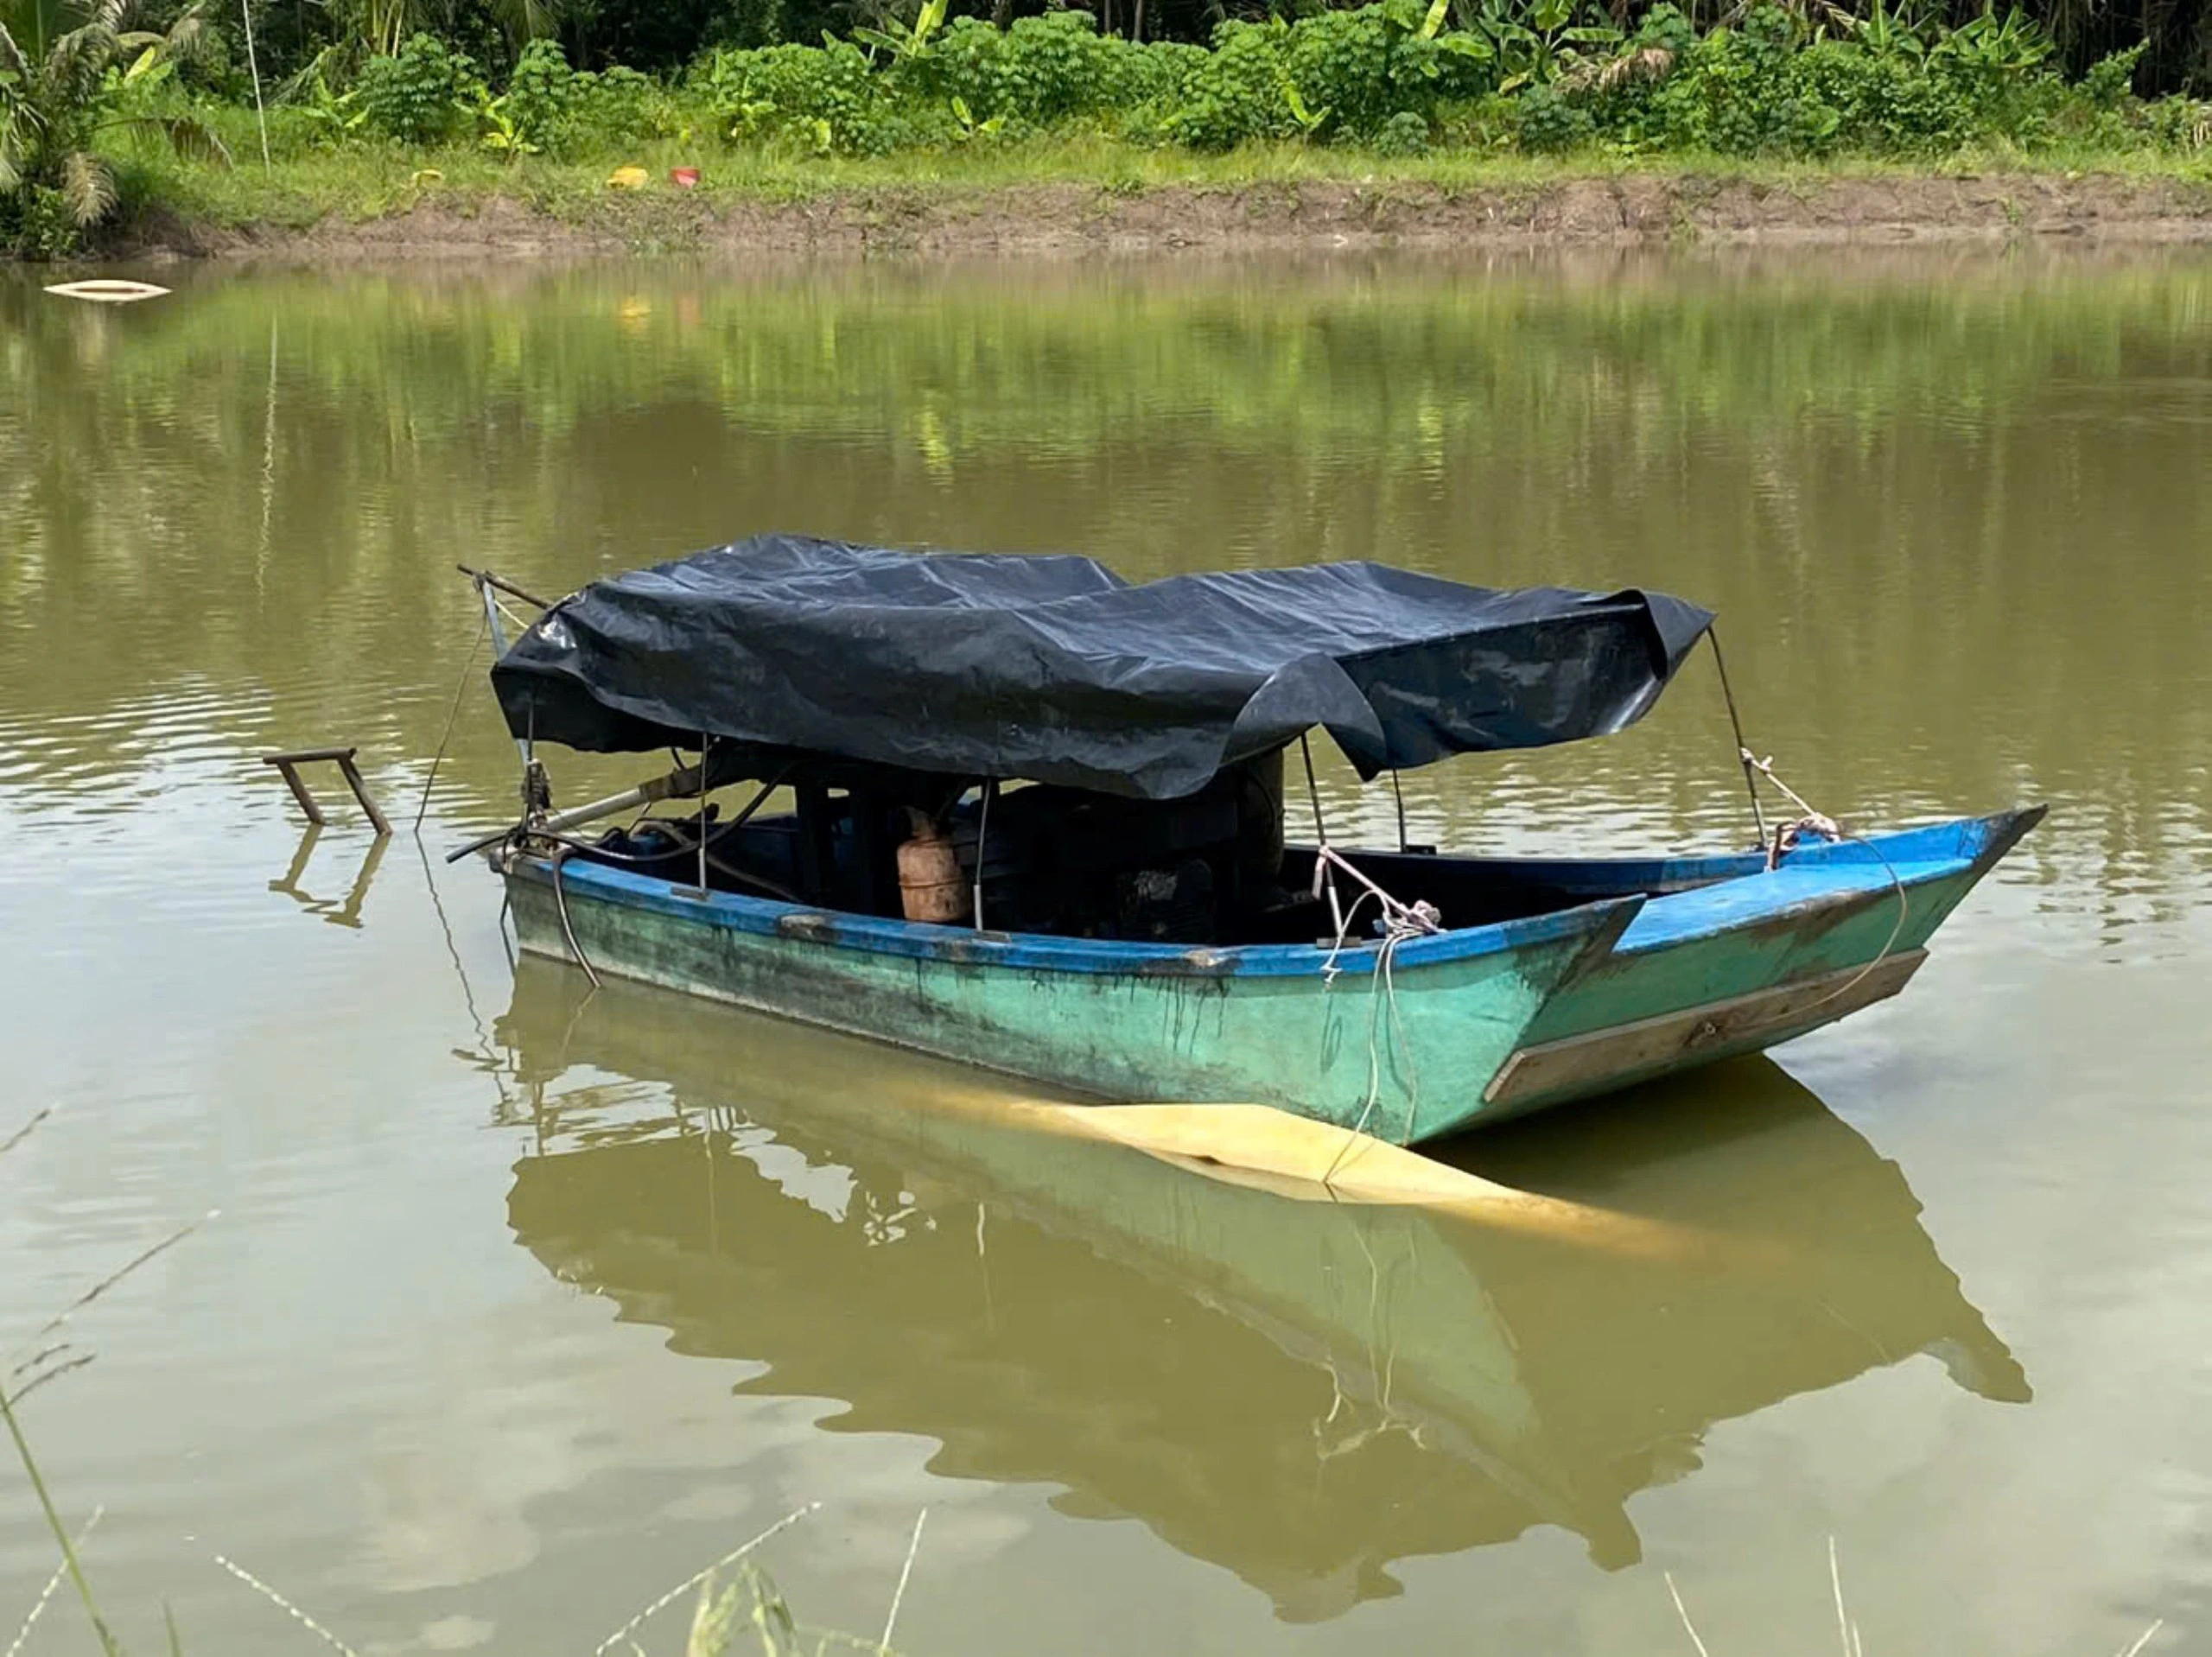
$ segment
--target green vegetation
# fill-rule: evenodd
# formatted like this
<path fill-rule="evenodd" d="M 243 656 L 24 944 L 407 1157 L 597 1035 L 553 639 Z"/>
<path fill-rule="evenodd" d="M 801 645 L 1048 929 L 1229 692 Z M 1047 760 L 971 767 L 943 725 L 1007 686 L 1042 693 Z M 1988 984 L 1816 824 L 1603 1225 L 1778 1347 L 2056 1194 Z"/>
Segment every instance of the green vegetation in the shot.
<path fill-rule="evenodd" d="M 2069 72 L 2074 51 L 2027 12 L 1982 10 L 1954 23 L 1934 11 L 1758 3 L 1704 24 L 1669 0 L 1605 7 L 1589 0 L 1409 0 L 1219 21 L 1205 40 L 1141 39 L 1141 0 L 1122 33 L 1113 9 L 951 16 L 945 0 L 801 43 L 761 19 L 702 30 L 677 66 L 574 67 L 594 48 L 578 12 L 524 0 L 497 12 L 429 14 L 408 0 L 345 0 L 327 11 L 335 39 L 285 38 L 272 13 L 244 71 L 226 35 L 188 7 L 161 32 L 124 33 L 124 0 L 0 0 L 0 241 L 32 257 L 67 251 L 111 211 L 158 201 L 218 221 L 302 223 L 330 211 L 372 215 L 461 181 L 559 211 L 563 197 L 603 195 L 613 168 L 637 164 L 626 182 L 659 188 L 677 166 L 760 194 L 803 195 L 855 181 L 1084 179 L 1133 188 L 1170 178 L 1389 173 L 1439 180 L 1544 156 L 1579 168 L 1983 162 L 2010 167 L 2109 165 L 2199 172 L 2212 106 L 2181 91 L 2139 98 L 2153 42 L 2146 37 Z"/>
<path fill-rule="evenodd" d="M 199 53 L 205 38 L 194 8 L 188 8 L 162 32 L 124 30 L 126 0 L 99 0 L 73 8 L 55 0 L 0 0 L 0 243 L 36 256 L 68 251 L 82 231 L 103 219 L 118 199 L 114 173 L 100 145 L 125 132 L 154 133 L 181 154 L 227 161 L 219 143 L 194 111 L 160 98 L 179 67 Z"/>

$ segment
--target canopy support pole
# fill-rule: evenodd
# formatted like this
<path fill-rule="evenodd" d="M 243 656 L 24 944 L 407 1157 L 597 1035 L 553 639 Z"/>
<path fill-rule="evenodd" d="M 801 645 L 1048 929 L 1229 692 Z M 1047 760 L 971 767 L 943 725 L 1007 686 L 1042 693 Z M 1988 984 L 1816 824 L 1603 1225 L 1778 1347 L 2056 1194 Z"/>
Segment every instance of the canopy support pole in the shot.
<path fill-rule="evenodd" d="M 998 787 L 996 778 L 987 778 L 983 784 L 980 809 L 974 874 L 973 911 L 973 927 L 978 933 L 985 930 L 983 899 L 983 882 L 988 821 L 991 803 Z"/>
<path fill-rule="evenodd" d="M 696 828 L 698 838 L 698 886 L 701 898 L 704 899 L 709 893 L 708 865 L 709 861 L 706 804 L 709 778 L 709 750 L 711 740 L 709 733 L 702 731 L 701 737 L 697 798 L 699 803 Z"/>
<path fill-rule="evenodd" d="M 1398 769 L 1393 768 L 1391 773 L 1395 808 L 1400 853 L 1404 854 L 1410 850 L 1402 783 L 1402 774 Z"/>
<path fill-rule="evenodd" d="M 1317 848 L 1314 881 L 1314 896 L 1321 896 L 1325 890 L 1338 937 L 1342 937 L 1345 930 L 1345 919 L 1327 851 L 1329 845 L 1312 759 L 1308 736 L 1301 732 L 1300 743 L 1314 822 Z"/>
<path fill-rule="evenodd" d="M 496 660 L 505 657 L 508 649 L 508 642 L 493 593 L 493 585 L 501 585 L 486 573 L 470 570 L 461 566 L 475 587 L 484 609 L 486 627 L 492 638 Z M 533 759 L 533 744 L 528 738 L 516 740 L 519 757 L 526 771 Z M 534 730 L 534 699 L 532 708 Z"/>
<path fill-rule="evenodd" d="M 1717 632 L 1717 623 L 1708 624 L 1706 637 L 1713 652 L 1749 797 L 1759 845 L 1764 848 L 1769 841 L 1758 795 L 1754 758 L 1745 742 L 1738 706 L 1733 695 Z"/>

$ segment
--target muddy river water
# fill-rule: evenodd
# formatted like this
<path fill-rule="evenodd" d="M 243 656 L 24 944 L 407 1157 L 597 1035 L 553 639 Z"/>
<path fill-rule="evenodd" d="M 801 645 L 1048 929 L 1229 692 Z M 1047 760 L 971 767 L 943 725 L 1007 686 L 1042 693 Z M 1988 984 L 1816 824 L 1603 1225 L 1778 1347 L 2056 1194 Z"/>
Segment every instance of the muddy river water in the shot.
<path fill-rule="evenodd" d="M 663 1590 L 794 1508 L 819 1503 L 758 1556 L 801 1622 L 876 1636 L 925 1508 L 897 1639 L 911 1653 L 1690 1653 L 1671 1584 L 1713 1654 L 1836 1650 L 1832 1555 L 1866 1653 L 2043 1656 L 2212 1649 L 2212 260 L 2027 251 L 740 270 L 682 265 L 168 271 L 168 298 L 97 308 L 0 276 L 0 1353 L 93 1358 L 31 1394 L 21 1413 L 65 1521 L 105 1508 L 85 1565 L 124 1638 L 156 1650 L 166 1599 L 192 1654 L 314 1650 L 315 1638 L 216 1565 L 236 1560 L 362 1652 L 586 1653 Z M 1085 550 L 1131 574 L 1370 556 L 1490 584 L 1655 585 L 1715 606 L 1753 743 L 1815 804 L 1862 825 L 2044 800 L 2051 817 L 1951 921 L 1905 997 L 1764 1059 L 1491 1135 L 1462 1153 L 1485 1175 L 1665 1225 L 1542 1231 L 1287 1200 L 1120 1152 L 1038 1142 L 976 1110 L 1008 1083 L 509 955 L 494 882 L 442 853 L 511 814 L 515 760 L 485 692 L 466 562 L 546 591 L 769 527 L 963 549 Z M 1556 852 L 1727 846 L 1746 833 L 1720 698 L 1701 659 L 1643 726 L 1579 749 L 1457 761 L 1406 781 L 1416 840 Z M 308 836 L 262 752 L 351 744 L 402 833 L 379 847 L 328 777 L 329 828 Z M 31 1607 L 55 1554 L 20 1470 L 0 1456 L 0 1637 Z M 1332 768 L 1322 784 L 1339 835 L 1395 834 L 1389 797 Z M 195 1219 L 199 1228 L 48 1334 L 47 1320 L 143 1249 Z M 32 1654 L 91 1648 L 66 1596 L 33 1630 Z M 633 779 L 601 760 L 556 767 L 564 800 Z M 407 831 L 467 673 L 419 841 Z M 681 1649 L 680 1611 L 639 1631 L 649 1651 Z"/>

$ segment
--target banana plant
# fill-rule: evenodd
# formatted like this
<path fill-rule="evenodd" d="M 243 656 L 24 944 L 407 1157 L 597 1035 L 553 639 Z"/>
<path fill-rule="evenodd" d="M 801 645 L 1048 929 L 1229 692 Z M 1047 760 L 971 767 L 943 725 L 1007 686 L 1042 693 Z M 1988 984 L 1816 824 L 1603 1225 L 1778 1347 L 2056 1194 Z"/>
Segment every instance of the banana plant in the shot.
<path fill-rule="evenodd" d="M 1282 79 L 1281 91 L 1290 114 L 1299 127 L 1302 136 L 1310 139 L 1327 120 L 1332 111 L 1327 105 L 1316 110 L 1309 108 L 1299 89 L 1286 75 Z"/>
<path fill-rule="evenodd" d="M 995 138 L 1005 128 L 1007 118 L 1003 112 L 978 122 L 964 97 L 956 95 L 950 100 L 950 107 L 960 129 L 956 142 L 966 143 L 979 138 Z"/>
<path fill-rule="evenodd" d="M 1875 0 L 1866 15 L 1848 22 L 1849 38 L 1860 50 L 1875 58 L 1905 57 L 1916 62 L 1924 59 L 1928 53 L 1924 23 L 1910 13 L 1904 0 L 1893 8 L 1885 0 Z"/>
<path fill-rule="evenodd" d="M 1968 68 L 1999 80 L 2024 75 L 2050 59 L 2056 47 L 2048 32 L 2014 5 L 2001 20 L 1992 8 L 1941 36 L 1932 54 L 1952 58 Z"/>
<path fill-rule="evenodd" d="M 889 54 L 892 67 L 895 68 L 927 60 L 931 54 L 932 39 L 945 18 L 948 0 L 924 0 L 912 24 L 890 17 L 887 29 L 857 27 L 851 31 L 855 39 Z"/>
<path fill-rule="evenodd" d="M 512 162 L 524 155 L 537 154 L 540 147 L 523 134 L 510 111 L 506 95 L 494 97 L 480 82 L 472 88 L 473 99 L 455 101 L 458 107 L 479 122 L 481 146 Z"/>
<path fill-rule="evenodd" d="M 1454 0 L 1433 0 L 1423 12 L 1417 0 L 1385 0 L 1382 10 L 1385 22 L 1396 35 L 1433 46 L 1434 52 L 1415 57 L 1424 78 L 1436 79 L 1440 73 L 1439 54 L 1487 63 L 1496 55 L 1490 41 L 1479 33 L 1464 29 L 1445 30 Z"/>
<path fill-rule="evenodd" d="M 340 48 L 327 46 L 291 78 L 277 88 L 275 101 L 292 108 L 305 124 L 312 128 L 320 141 L 334 147 L 360 130 L 367 119 L 357 91 L 335 92 L 329 82 L 329 70 Z"/>
<path fill-rule="evenodd" d="M 1484 0 L 1474 19 L 1474 30 L 1489 39 L 1498 69 L 1500 92 L 1512 93 L 1529 86 L 1549 85 L 1587 51 L 1616 48 L 1624 38 L 1621 30 L 1606 25 L 1579 25 L 1574 22 L 1575 0 L 1535 0 L 1516 17 L 1503 0 Z"/>

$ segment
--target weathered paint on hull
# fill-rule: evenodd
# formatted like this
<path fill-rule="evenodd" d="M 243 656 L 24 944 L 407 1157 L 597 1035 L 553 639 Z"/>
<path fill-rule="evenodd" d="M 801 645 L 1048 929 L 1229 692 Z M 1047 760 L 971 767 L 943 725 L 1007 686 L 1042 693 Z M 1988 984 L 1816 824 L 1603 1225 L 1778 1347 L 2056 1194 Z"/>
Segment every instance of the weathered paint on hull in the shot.
<path fill-rule="evenodd" d="M 2041 812 L 1973 820 L 1796 854 L 1775 873 L 1751 858 L 1544 865 L 1544 881 L 1592 900 L 1575 909 L 1421 939 L 1400 949 L 1385 988 L 1372 947 L 1344 950 L 1332 975 L 1320 950 L 1299 945 L 1206 949 L 1020 937 L 831 914 L 729 893 L 710 895 L 596 864 L 570 862 L 561 875 L 571 927 L 594 968 L 1113 1099 L 1261 1102 L 1410 1144 L 1780 1043 L 1901 988 L 1929 934 Z M 569 957 L 550 863 L 525 857 L 506 872 L 520 943 L 526 950 Z M 1661 897 L 1618 894 L 1639 880 Z M 1500 1088 L 1519 1065 L 1522 1084 Z"/>
<path fill-rule="evenodd" d="M 1634 899 L 1556 916 L 1510 946 L 1398 969 L 1387 1002 L 1367 967 L 1374 950 L 1345 952 L 1346 968 L 1331 983 L 1318 968 L 1297 974 L 1241 970 L 1252 951 L 1159 951 L 1140 970 L 1065 970 L 1036 960 L 1052 954 L 948 929 L 898 925 L 905 934 L 938 934 L 929 954 L 858 948 L 847 919 L 718 892 L 704 902 L 689 889 L 572 861 L 562 875 L 570 924 L 593 968 L 1049 1082 L 1106 1099 L 1265 1102 L 1319 1119 L 1404 1142 L 1456 1129 L 1550 994 L 1590 953 L 1601 953 L 1637 909 Z M 569 955 L 548 866 L 526 860 L 508 873 L 518 937 L 524 949 L 559 957 Z M 744 924 L 783 911 L 765 930 Z"/>
<path fill-rule="evenodd" d="M 1679 1050 L 1656 1060 L 1624 1041 L 1614 1047 L 1624 1060 L 1566 1084 L 1490 1101 L 1480 1119 L 1486 1124 L 1783 1044 L 1901 991 L 1935 931 L 1986 873 L 2044 814 L 2040 807 L 1864 840 L 1802 848 L 1776 872 L 1763 873 L 1758 857 L 1681 860 L 1649 871 L 1661 894 L 1646 905 L 1611 951 L 1576 974 L 1532 1020 L 1523 1047 L 1546 1047 L 1685 1013 L 1710 1012 L 1718 1033 L 1691 1025 Z M 1730 1034 L 1723 1010 L 1761 993 L 1818 981 L 1822 993 Z"/>

